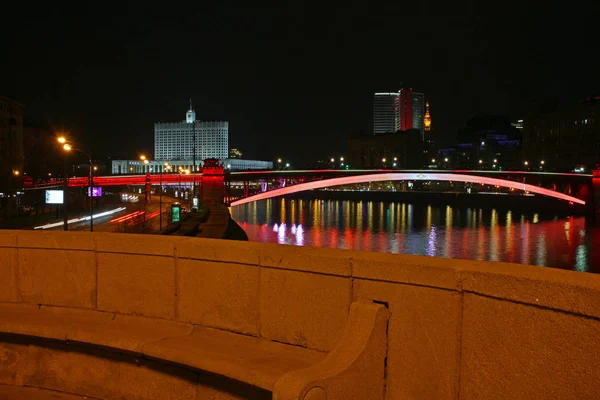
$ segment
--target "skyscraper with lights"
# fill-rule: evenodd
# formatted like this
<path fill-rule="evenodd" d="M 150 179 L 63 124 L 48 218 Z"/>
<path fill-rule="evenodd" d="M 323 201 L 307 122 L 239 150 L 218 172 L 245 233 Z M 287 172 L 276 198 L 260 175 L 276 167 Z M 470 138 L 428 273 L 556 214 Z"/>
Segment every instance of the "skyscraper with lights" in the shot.
<path fill-rule="evenodd" d="M 424 94 L 415 92 L 410 89 L 402 89 L 397 92 L 379 92 L 374 94 L 374 134 L 380 134 L 394 132 L 401 130 L 418 129 L 423 136 L 424 128 L 424 115 L 425 107 Z"/>

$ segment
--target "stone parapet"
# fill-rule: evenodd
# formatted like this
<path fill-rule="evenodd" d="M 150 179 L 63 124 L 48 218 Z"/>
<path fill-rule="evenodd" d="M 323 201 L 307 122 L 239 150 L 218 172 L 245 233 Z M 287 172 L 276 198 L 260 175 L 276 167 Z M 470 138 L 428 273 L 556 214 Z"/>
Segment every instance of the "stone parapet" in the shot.
<path fill-rule="evenodd" d="M 231 362 L 218 346 L 237 345 L 251 350 L 258 344 L 274 354 L 287 354 L 286 347 L 301 349 L 307 368 L 317 364 L 330 371 L 344 364 L 348 370 L 359 364 L 333 360 L 319 364 L 318 358 L 338 354 L 340 342 L 350 349 L 354 343 L 343 335 L 354 326 L 350 311 L 355 303 L 384 305 L 389 315 L 384 340 L 362 341 L 385 347 L 384 393 L 363 398 L 525 399 L 594 398 L 600 390 L 597 374 L 600 355 L 600 276 L 524 265 L 206 239 L 170 236 L 61 232 L 0 231 L 0 334 L 13 333 L 0 342 L 0 384 L 18 386 L 26 385 L 84 395 L 97 391 L 99 398 L 110 396 L 80 380 L 56 382 L 44 374 L 45 368 L 60 364 L 103 362 L 107 370 L 93 379 L 125 381 L 132 385 L 167 374 L 172 380 L 172 391 L 180 390 L 183 398 L 239 398 L 269 398 L 278 373 L 260 365 L 260 353 L 252 357 L 256 372 L 239 370 L 231 382 L 217 371 L 204 371 L 201 356 Z M 326 391 L 339 390 L 340 385 L 360 384 L 360 378 L 349 378 L 340 371 L 337 378 L 316 377 L 312 372 L 285 375 L 305 391 L 308 399 L 326 398 L 313 384 Z M 19 318 L 25 316 L 71 321 L 56 327 L 49 322 L 31 325 L 15 340 Z M 135 389 L 123 388 L 126 398 L 162 398 L 165 393 L 158 384 L 153 392 L 147 386 L 134 397 Z M 190 350 L 168 362 L 169 346 L 189 342 Z M 194 353 L 194 342 L 213 339 L 214 349 Z M 147 351 L 152 353 L 135 372 L 128 366 Z M 99 350 L 78 351 L 71 343 L 99 345 Z M 134 357 L 108 355 L 106 348 L 114 347 Z M 51 345 L 23 339 L 29 337 L 61 341 Z M 169 337 L 161 346 L 140 344 L 157 341 Z M 99 335 L 83 326 L 98 326 Z M 197 336 L 215 331 L 218 336 Z"/>

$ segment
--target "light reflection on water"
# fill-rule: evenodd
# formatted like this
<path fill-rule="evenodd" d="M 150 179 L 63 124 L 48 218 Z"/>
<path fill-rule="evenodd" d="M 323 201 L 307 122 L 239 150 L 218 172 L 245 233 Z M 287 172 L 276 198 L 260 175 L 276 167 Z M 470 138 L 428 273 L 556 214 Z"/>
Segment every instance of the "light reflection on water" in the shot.
<path fill-rule="evenodd" d="M 284 244 L 364 250 L 480 260 L 499 261 L 548 266 L 579 271 L 600 272 L 600 268 L 596 266 L 600 257 L 593 253 L 594 244 L 600 249 L 600 231 L 598 227 L 586 228 L 584 217 L 558 217 L 507 211 L 453 208 L 449 206 L 437 206 L 365 201 L 303 200 L 269 199 L 232 208 L 232 217 L 245 229 L 251 241 L 272 242 Z"/>

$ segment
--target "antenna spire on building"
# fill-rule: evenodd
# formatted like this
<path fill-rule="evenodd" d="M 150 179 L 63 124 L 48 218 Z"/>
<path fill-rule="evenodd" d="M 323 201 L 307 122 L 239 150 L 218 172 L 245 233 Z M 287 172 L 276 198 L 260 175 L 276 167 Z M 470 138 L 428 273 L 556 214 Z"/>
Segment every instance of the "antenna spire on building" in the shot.
<path fill-rule="evenodd" d="M 191 96 L 189 100 L 190 106 L 189 110 L 192 111 L 193 111 L 192 104 L 192 99 Z"/>

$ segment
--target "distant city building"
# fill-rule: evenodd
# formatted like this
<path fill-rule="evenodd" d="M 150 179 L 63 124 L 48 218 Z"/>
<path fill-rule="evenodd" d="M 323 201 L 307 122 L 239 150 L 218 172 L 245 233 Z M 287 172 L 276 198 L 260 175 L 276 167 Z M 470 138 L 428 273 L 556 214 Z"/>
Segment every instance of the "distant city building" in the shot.
<path fill-rule="evenodd" d="M 412 126 L 413 129 L 418 129 L 422 134 L 424 139 L 424 125 L 425 103 L 425 97 L 423 93 L 412 92 L 413 97 L 412 102 L 413 109 Z"/>
<path fill-rule="evenodd" d="M 399 118 L 400 102 L 399 93 L 396 92 L 374 93 L 374 135 L 393 132 L 400 130 L 400 116 Z"/>
<path fill-rule="evenodd" d="M 24 160 L 23 141 L 23 115 L 24 105 L 5 97 L 0 96 L 0 193 L 5 194 L 10 194 L 13 190 L 17 189 L 18 182 L 22 182 Z"/>
<path fill-rule="evenodd" d="M 430 132 L 431 130 L 431 117 L 429 108 L 429 104 L 427 101 L 426 105 L 426 109 L 424 119 L 424 132 Z"/>
<path fill-rule="evenodd" d="M 139 160 L 112 160 L 112 165 L 111 167 L 113 175 L 140 174 L 148 172 L 153 173 L 163 172 L 166 173 L 177 173 L 180 167 L 181 169 L 193 171 L 193 165 L 192 160 L 186 160 L 172 161 L 168 163 L 172 168 L 170 172 L 165 170 L 164 161 L 150 161 L 147 165 Z M 220 161 L 224 168 L 231 171 L 252 170 L 258 170 L 273 169 L 273 162 L 269 161 L 251 160 L 227 158 Z M 203 159 L 196 162 L 197 170 L 203 166 Z"/>
<path fill-rule="evenodd" d="M 192 107 L 190 101 L 190 108 L 186 114 L 186 120 L 181 122 L 165 123 L 156 123 L 154 130 L 155 134 L 154 153 L 155 160 L 162 161 L 189 160 L 194 159 L 193 142 L 194 135 L 196 140 L 195 156 L 196 160 L 202 160 L 210 158 L 223 159 L 227 159 L 229 154 L 228 143 L 228 131 L 229 125 L 227 121 L 202 121 L 196 120 L 196 114 Z"/>
<path fill-rule="evenodd" d="M 241 159 L 243 154 L 242 153 L 239 149 L 235 148 L 231 148 L 229 152 L 229 158 L 236 159 Z"/>
<path fill-rule="evenodd" d="M 531 165 L 537 165 L 544 161 L 544 169 L 560 171 L 570 171 L 582 165 L 592 169 L 596 163 L 600 163 L 600 96 L 590 96 L 580 103 L 562 110 L 546 108 L 532 111 L 525 119 L 523 132 L 525 157 Z"/>
<path fill-rule="evenodd" d="M 519 131 L 523 131 L 524 126 L 524 122 L 523 119 L 521 119 L 514 122 L 512 122 L 511 125 L 515 128 L 521 130 Z"/>
<path fill-rule="evenodd" d="M 412 89 L 402 89 L 397 92 L 380 92 L 374 94 L 374 134 L 380 134 L 413 129 L 418 129 L 421 133 L 423 139 L 425 102 L 423 93 L 413 92 Z"/>
<path fill-rule="evenodd" d="M 410 169 L 420 169 L 423 165 L 423 148 L 424 144 L 422 140 L 421 131 L 414 129 L 377 135 L 359 136 L 350 138 L 348 142 L 348 156 L 347 161 L 351 168 L 387 168 Z"/>
<path fill-rule="evenodd" d="M 431 157 L 437 159 L 437 165 L 444 168 L 450 168 L 484 170 L 523 170 L 522 136 L 520 130 L 512 126 L 508 117 L 493 115 L 479 115 L 468 120 L 466 126 L 458 132 L 458 144 L 454 147 L 437 150 L 437 157 L 430 153 Z"/>

